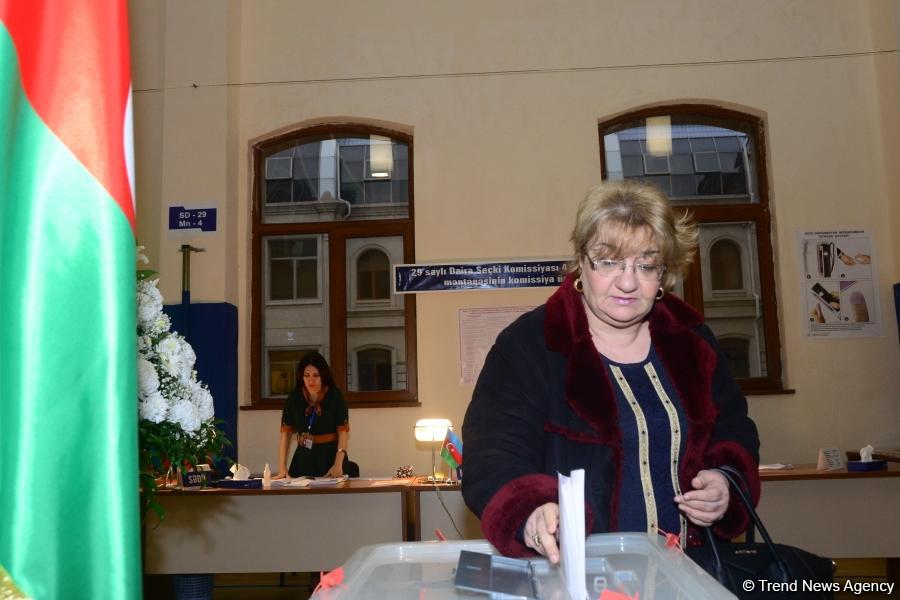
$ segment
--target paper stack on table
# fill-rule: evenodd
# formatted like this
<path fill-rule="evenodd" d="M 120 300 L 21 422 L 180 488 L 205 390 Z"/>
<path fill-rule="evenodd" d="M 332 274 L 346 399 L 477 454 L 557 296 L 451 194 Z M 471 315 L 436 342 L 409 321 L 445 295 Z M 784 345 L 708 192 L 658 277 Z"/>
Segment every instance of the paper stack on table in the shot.
<path fill-rule="evenodd" d="M 586 600 L 588 596 L 586 585 L 586 578 L 584 486 L 584 469 L 579 469 L 571 472 L 569 477 L 558 474 L 560 521 L 560 540 L 561 565 L 568 593 L 572 600 Z"/>
<path fill-rule="evenodd" d="M 348 480 L 348 475 L 343 475 L 339 477 L 316 477 L 310 480 L 310 486 L 316 487 L 321 486 L 331 486 Z"/>
<path fill-rule="evenodd" d="M 289 478 L 278 479 L 272 481 L 272 487 L 307 487 L 310 483 L 311 480 L 306 478 Z"/>

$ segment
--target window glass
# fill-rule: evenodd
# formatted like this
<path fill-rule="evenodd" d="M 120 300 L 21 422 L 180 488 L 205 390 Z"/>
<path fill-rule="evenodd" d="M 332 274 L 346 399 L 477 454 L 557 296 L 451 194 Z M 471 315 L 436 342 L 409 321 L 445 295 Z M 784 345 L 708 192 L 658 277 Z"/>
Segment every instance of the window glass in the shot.
<path fill-rule="evenodd" d="M 643 153 L 639 139 L 623 139 L 620 144 L 622 156 L 641 156 Z"/>
<path fill-rule="evenodd" d="M 387 256 L 383 251 L 375 249 L 368 249 L 362 253 L 357 261 L 357 298 L 361 300 L 376 300 L 389 298 L 390 282 L 390 264 Z"/>
<path fill-rule="evenodd" d="M 647 174 L 662 174 L 669 173 L 669 161 L 667 155 L 657 156 L 650 154 L 643 154 L 644 162 L 644 169 Z"/>
<path fill-rule="evenodd" d="M 693 154 L 694 158 L 694 167 L 696 172 L 701 173 L 716 173 L 721 172 L 722 168 L 719 162 L 719 156 L 717 152 L 713 151 L 711 152 L 696 152 Z"/>
<path fill-rule="evenodd" d="M 644 164 L 641 156 L 625 156 L 623 155 L 621 159 L 622 167 L 625 177 L 639 177 L 644 175 Z"/>
<path fill-rule="evenodd" d="M 334 135 L 326 139 L 316 136 L 291 143 L 285 148 L 278 146 L 265 156 L 265 175 L 262 181 L 263 221 L 267 223 L 288 222 L 317 222 L 325 220 L 367 220 L 409 217 L 409 175 L 408 144 L 381 135 Z"/>
<path fill-rule="evenodd" d="M 760 118 L 719 107 L 703 105 L 679 105 L 641 109 L 598 125 L 603 171 L 606 179 L 637 179 L 656 186 L 668 195 L 675 206 L 691 213 L 700 226 L 698 257 L 673 291 L 704 315 L 706 322 L 719 339 L 730 340 L 729 359 L 744 391 L 768 392 L 783 389 L 780 341 L 775 294 L 774 261 L 764 154 L 764 128 Z"/>
<path fill-rule="evenodd" d="M 358 389 L 362 391 L 369 391 L 388 390 L 392 389 L 392 382 L 393 368 L 390 349 L 370 348 L 357 352 Z"/>
<path fill-rule="evenodd" d="M 296 148 L 293 160 L 293 202 L 310 202 L 315 201 L 319 198 L 320 160 L 320 144 L 306 144 Z"/>
<path fill-rule="evenodd" d="M 758 264 L 758 239 L 755 222 L 745 222 L 701 223 L 699 245 L 701 271 L 710 275 L 703 280 L 703 310 L 707 324 L 718 338 L 735 337 L 748 341 L 749 349 L 756 355 L 748 359 L 747 375 L 741 377 L 763 377 L 767 374 L 764 313 L 763 304 L 758 300 L 763 295 L 758 269 L 753 269 L 751 279 L 745 283 L 742 266 L 742 256 L 755 257 Z"/>
<path fill-rule="evenodd" d="M 691 154 L 673 154 L 670 160 L 672 173 L 678 175 L 689 175 L 691 181 L 693 181 L 694 165 Z M 695 190 L 690 195 L 696 195 L 696 190 Z"/>
<path fill-rule="evenodd" d="M 711 245 L 709 259 L 710 263 L 711 281 L 712 290 L 735 290 L 743 288 L 743 278 L 740 247 L 735 243 L 727 239 L 717 241 Z"/>
<path fill-rule="evenodd" d="M 415 365 L 415 296 L 392 294 L 391 264 L 415 262 L 411 195 L 412 137 L 368 126 L 342 125 L 309 128 L 261 142 L 254 147 L 253 276 L 251 404 L 277 407 L 294 384 L 293 366 L 305 350 L 316 349 L 329 360 L 330 367 L 350 406 L 405 406 L 417 404 Z"/>
<path fill-rule="evenodd" d="M 309 299 L 318 298 L 318 284 L 319 262 L 318 249 L 319 241 L 318 237 L 296 237 L 284 236 L 267 238 L 269 275 L 267 279 L 268 297 L 271 301 L 287 301 Z"/>
<path fill-rule="evenodd" d="M 317 350 L 317 348 L 306 348 L 308 349 L 280 350 L 271 349 L 268 353 L 269 376 L 270 388 L 269 392 L 271 396 L 285 396 L 296 387 L 296 367 L 301 357 L 307 352 Z"/>
<path fill-rule="evenodd" d="M 348 389 L 355 391 L 382 390 L 403 390 L 407 384 L 406 338 L 405 333 L 405 297 L 391 294 L 391 264 L 403 263 L 403 239 L 399 236 L 373 236 L 369 237 L 354 237 L 346 240 L 345 253 L 352 268 L 347 274 L 347 285 L 350 292 L 347 296 L 347 330 L 346 347 L 356 350 L 356 363 L 349 359 L 347 372 Z M 360 356 L 367 357 L 368 362 L 360 363 Z M 378 368 L 374 366 L 375 356 L 379 357 Z M 373 387 L 376 375 L 379 387 Z M 360 349 L 366 349 L 364 355 Z"/>
<path fill-rule="evenodd" d="M 317 235 L 267 236 L 264 246 L 265 250 L 262 257 L 263 289 L 269 290 L 261 311 L 262 357 L 260 385 L 263 396 L 284 396 L 294 383 L 291 362 L 295 365 L 304 352 L 311 350 L 327 351 L 329 346 L 327 295 L 320 295 L 320 275 L 327 267 L 327 236 Z"/>
<path fill-rule="evenodd" d="M 718 339 L 719 344 L 727 358 L 732 375 L 737 378 L 745 378 L 750 376 L 749 340 L 731 337 Z"/>
<path fill-rule="evenodd" d="M 704 137 L 704 135 L 711 132 L 695 125 L 689 125 L 680 129 L 687 134 L 687 138 L 690 142 L 691 148 L 694 153 L 709 151 L 716 151 L 716 146 L 713 137 Z M 676 134 L 673 131 L 673 136 Z"/>
<path fill-rule="evenodd" d="M 622 170 L 607 168 L 607 178 L 638 178 L 658 186 L 671 196 L 673 202 L 681 204 L 696 203 L 755 203 L 759 201 L 748 182 L 754 174 L 752 170 L 755 157 L 752 139 L 743 123 L 701 116 L 671 115 L 671 147 L 665 154 L 653 153 L 641 154 L 642 150 L 649 150 L 647 139 L 648 129 L 644 119 L 618 125 L 603 135 L 605 163 L 621 162 Z"/>

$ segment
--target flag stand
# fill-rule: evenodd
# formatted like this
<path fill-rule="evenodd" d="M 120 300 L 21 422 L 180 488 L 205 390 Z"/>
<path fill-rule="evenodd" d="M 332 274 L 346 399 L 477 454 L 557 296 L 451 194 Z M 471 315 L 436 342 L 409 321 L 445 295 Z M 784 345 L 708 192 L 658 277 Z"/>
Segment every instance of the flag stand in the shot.
<path fill-rule="evenodd" d="M 182 305 L 188 306 L 191 304 L 190 290 L 190 252 L 204 252 L 203 248 L 194 247 L 189 244 L 182 244 L 180 250 L 183 256 L 182 259 Z M 186 308 L 183 314 L 185 331 L 181 333 L 187 335 L 190 330 L 190 310 Z"/>

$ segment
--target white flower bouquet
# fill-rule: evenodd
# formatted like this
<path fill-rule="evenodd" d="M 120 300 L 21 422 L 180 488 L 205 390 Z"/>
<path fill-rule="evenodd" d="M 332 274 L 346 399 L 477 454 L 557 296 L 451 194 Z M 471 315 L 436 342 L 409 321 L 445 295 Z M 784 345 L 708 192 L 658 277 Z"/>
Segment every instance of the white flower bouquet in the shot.
<path fill-rule="evenodd" d="M 157 287 L 158 280 L 149 278 L 155 274 L 151 271 L 138 271 L 137 300 L 138 396 L 142 516 L 151 508 L 162 518 L 162 508 L 154 501 L 157 476 L 181 469 L 189 470 L 219 454 L 231 443 L 217 425 L 220 421 L 215 420 L 213 399 L 206 385 L 198 381 L 194 365 L 196 357 L 191 345 L 177 332 L 170 331 L 171 323 L 168 316 L 162 311 L 163 298 Z"/>

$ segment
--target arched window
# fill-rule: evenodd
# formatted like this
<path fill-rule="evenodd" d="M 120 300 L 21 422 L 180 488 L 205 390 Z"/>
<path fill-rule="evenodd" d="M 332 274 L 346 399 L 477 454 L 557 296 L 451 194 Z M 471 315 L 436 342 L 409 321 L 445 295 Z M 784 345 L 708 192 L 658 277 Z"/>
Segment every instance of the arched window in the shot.
<path fill-rule="evenodd" d="M 667 194 L 676 208 L 691 213 L 699 225 L 701 247 L 709 248 L 708 260 L 697 261 L 678 286 L 687 302 L 706 316 L 706 322 L 714 332 L 746 331 L 752 340 L 747 344 L 757 355 L 748 358 L 745 364 L 760 365 L 752 370 L 735 369 L 744 392 L 770 393 L 783 389 L 778 314 L 775 293 L 774 262 L 766 169 L 764 125 L 761 117 L 712 105 L 682 104 L 640 109 L 600 123 L 599 130 L 603 178 L 608 179 L 635 179 L 657 186 Z M 746 294 L 706 294 L 710 290 L 742 290 Z M 726 237 L 731 241 L 715 242 Z"/>
<path fill-rule="evenodd" d="M 386 254 L 379 249 L 369 249 L 362 252 L 357 260 L 357 299 L 362 300 L 371 300 L 388 299 L 390 295 L 390 263 Z"/>
<path fill-rule="evenodd" d="M 731 240 L 723 239 L 717 241 L 710 247 L 709 258 L 711 277 L 711 286 L 713 290 L 738 290 L 743 289 L 743 276 L 741 250 L 739 246 Z"/>
<path fill-rule="evenodd" d="M 739 378 L 746 378 L 750 377 L 750 363 L 749 346 L 750 342 L 748 339 L 733 337 L 725 337 L 718 340 L 720 346 L 727 358 L 730 369 L 734 377 Z"/>
<path fill-rule="evenodd" d="M 254 146 L 252 232 L 252 276 L 251 365 L 252 405 L 279 407 L 290 384 L 284 364 L 303 348 L 315 347 L 327 357 L 335 380 L 346 392 L 348 406 L 411 405 L 417 402 L 415 359 L 415 295 L 391 298 L 390 264 L 415 262 L 412 173 L 413 167 L 412 138 L 407 133 L 360 124 L 333 124 L 299 129 L 261 141 Z M 353 363 L 358 360 L 365 386 L 354 386 Z M 359 300 L 391 300 L 373 313 L 370 305 L 358 305 Z M 357 357 L 352 348 L 367 348 Z"/>
<path fill-rule="evenodd" d="M 361 391 L 373 391 L 388 390 L 392 389 L 393 369 L 391 351 L 383 348 L 369 348 L 357 351 L 357 388 Z"/>

